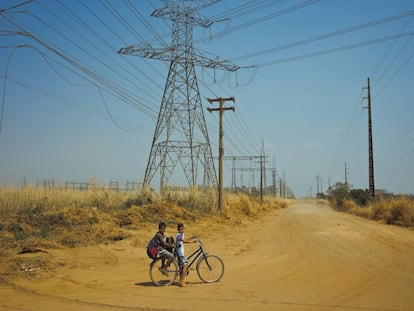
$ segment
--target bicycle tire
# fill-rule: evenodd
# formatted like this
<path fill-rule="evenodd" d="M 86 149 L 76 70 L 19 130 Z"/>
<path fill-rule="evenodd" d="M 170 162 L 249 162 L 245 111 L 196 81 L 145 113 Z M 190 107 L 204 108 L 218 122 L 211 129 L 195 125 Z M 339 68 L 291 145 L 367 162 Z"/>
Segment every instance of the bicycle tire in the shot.
<path fill-rule="evenodd" d="M 222 260 L 218 256 L 214 255 L 205 255 L 200 258 L 197 263 L 196 268 L 197 273 L 199 277 L 203 282 L 208 283 L 218 282 L 224 274 L 224 264 Z"/>
<path fill-rule="evenodd" d="M 178 266 L 175 260 L 172 261 L 168 269 L 167 268 L 168 275 L 164 275 L 160 270 L 163 264 L 163 259 L 161 258 L 157 258 L 159 259 L 156 259 L 151 263 L 149 272 L 151 280 L 155 286 L 167 286 L 173 284 L 177 277 L 179 273 L 179 271 Z"/>

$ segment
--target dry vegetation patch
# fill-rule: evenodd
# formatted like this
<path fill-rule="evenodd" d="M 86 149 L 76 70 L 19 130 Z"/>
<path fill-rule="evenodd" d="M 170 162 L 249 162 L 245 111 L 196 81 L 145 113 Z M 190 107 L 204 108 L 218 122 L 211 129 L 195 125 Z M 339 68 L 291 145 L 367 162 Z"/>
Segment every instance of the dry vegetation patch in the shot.
<path fill-rule="evenodd" d="M 342 210 L 358 216 L 382 222 L 386 224 L 396 225 L 410 228 L 414 228 L 414 201 L 412 197 L 401 195 L 403 196 L 394 197 L 386 199 L 384 198 L 379 198 L 370 202 L 367 206 L 361 206 L 351 199 L 345 199 L 342 204 Z"/>
<path fill-rule="evenodd" d="M 384 200 L 382 199 L 370 205 L 371 218 L 377 220 L 383 220 L 385 223 L 409 227 L 414 227 L 414 201 L 406 196 L 402 196 L 391 200 Z"/>
<path fill-rule="evenodd" d="M 148 230 L 152 235 L 158 223 L 162 221 L 167 222 L 170 227 L 180 222 L 190 224 L 207 219 L 211 223 L 220 223 L 228 226 L 237 225 L 246 220 L 252 220 L 271 210 L 288 206 L 287 201 L 266 197 L 262 204 L 256 199 L 243 195 L 225 194 L 225 208 L 221 211 L 217 210 L 216 192 L 198 192 L 193 189 L 187 192 L 169 193 L 163 196 L 159 196 L 149 191 L 143 191 L 136 193 L 120 193 L 94 189 L 90 191 L 46 190 L 34 188 L 0 189 L 0 276 L 34 277 L 41 274 L 45 276 L 52 274 L 54 270 L 67 264 L 66 260 L 59 260 L 52 254 L 59 250 L 83 247 L 92 247 L 129 239 L 132 246 L 145 248 Z"/>

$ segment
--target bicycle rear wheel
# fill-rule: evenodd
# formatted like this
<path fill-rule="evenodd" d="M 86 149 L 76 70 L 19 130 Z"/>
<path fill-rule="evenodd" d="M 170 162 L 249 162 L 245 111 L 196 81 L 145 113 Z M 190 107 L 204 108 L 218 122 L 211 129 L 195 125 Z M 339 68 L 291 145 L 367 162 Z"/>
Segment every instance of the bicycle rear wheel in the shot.
<path fill-rule="evenodd" d="M 224 273 L 224 264 L 222 260 L 218 256 L 214 255 L 206 255 L 201 257 L 197 263 L 196 268 L 199 277 L 202 281 L 207 283 L 218 282 L 222 277 Z"/>
<path fill-rule="evenodd" d="M 163 260 L 162 258 L 158 258 L 151 263 L 149 272 L 150 276 L 151 279 L 154 285 L 159 286 L 166 286 L 172 284 L 176 279 L 179 272 L 178 266 L 175 260 L 171 262 L 170 266 L 167 269 L 167 274 L 169 275 L 164 275 L 160 270 L 163 265 Z"/>

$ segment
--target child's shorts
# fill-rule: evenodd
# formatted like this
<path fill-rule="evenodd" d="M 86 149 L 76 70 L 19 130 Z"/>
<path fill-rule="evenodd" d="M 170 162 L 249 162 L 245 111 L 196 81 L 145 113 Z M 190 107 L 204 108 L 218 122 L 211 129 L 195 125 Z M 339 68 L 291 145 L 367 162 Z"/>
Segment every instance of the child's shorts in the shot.
<path fill-rule="evenodd" d="M 179 265 L 181 269 L 186 265 L 188 265 L 188 259 L 184 256 L 179 256 L 178 259 Z"/>
<path fill-rule="evenodd" d="M 163 258 L 167 259 L 173 257 L 173 254 L 170 252 L 164 249 L 163 249 L 161 250 L 160 250 L 158 254 Z"/>

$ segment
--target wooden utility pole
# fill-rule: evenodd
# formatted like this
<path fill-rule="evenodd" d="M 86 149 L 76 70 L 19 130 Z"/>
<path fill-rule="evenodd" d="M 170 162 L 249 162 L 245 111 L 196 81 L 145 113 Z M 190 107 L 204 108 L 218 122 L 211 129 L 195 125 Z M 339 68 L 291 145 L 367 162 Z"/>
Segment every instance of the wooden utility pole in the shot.
<path fill-rule="evenodd" d="M 348 185 L 347 170 L 347 164 L 345 161 L 345 190 L 348 191 Z"/>
<path fill-rule="evenodd" d="M 233 157 L 232 162 L 232 181 L 231 185 L 232 191 L 235 191 L 236 189 L 236 157 Z"/>
<path fill-rule="evenodd" d="M 263 188 L 266 187 L 265 182 L 265 157 L 264 144 L 262 139 L 261 155 L 260 156 L 260 204 L 263 204 Z"/>
<path fill-rule="evenodd" d="M 328 193 L 329 199 L 331 196 L 331 186 L 330 177 L 328 177 Z"/>
<path fill-rule="evenodd" d="M 214 102 L 219 102 L 219 108 L 206 108 L 210 112 L 215 111 L 219 111 L 219 203 L 218 207 L 221 211 L 223 207 L 223 158 L 224 154 L 223 139 L 223 115 L 224 111 L 229 110 L 235 111 L 234 107 L 223 107 L 225 101 L 231 101 L 235 102 L 234 97 L 226 98 L 222 98 L 221 97 L 214 99 L 207 99 L 211 105 Z"/>
<path fill-rule="evenodd" d="M 272 174 L 273 190 L 273 196 L 276 197 L 277 191 L 277 187 L 276 182 L 277 172 L 275 164 L 275 158 L 273 158 L 273 163 Z"/>
<path fill-rule="evenodd" d="M 368 129 L 369 151 L 369 190 L 370 194 L 374 199 L 375 195 L 374 174 L 374 167 L 373 152 L 372 131 L 372 127 L 371 108 L 371 104 L 370 83 L 370 78 L 368 78 L 368 84 L 366 89 L 367 89 L 368 96 L 363 98 L 369 99 L 368 100 L 368 107 L 364 107 L 368 109 Z"/>
<path fill-rule="evenodd" d="M 320 179 L 319 175 L 319 173 L 316 177 L 317 185 L 316 198 L 320 192 L 319 183 L 319 177 Z"/>

